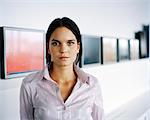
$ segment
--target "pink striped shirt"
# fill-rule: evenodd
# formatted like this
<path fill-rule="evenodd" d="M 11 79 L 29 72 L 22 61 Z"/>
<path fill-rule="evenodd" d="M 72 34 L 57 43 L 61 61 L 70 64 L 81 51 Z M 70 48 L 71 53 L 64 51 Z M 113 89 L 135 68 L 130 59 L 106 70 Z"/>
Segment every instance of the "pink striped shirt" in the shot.
<path fill-rule="evenodd" d="M 102 100 L 101 89 L 100 87 L 97 79 L 91 75 L 86 73 L 76 66 L 74 66 L 74 69 L 77 75 L 77 82 L 74 87 L 71 94 L 70 95 L 65 102 L 64 102 L 60 93 L 60 90 L 56 82 L 50 78 L 49 73 L 47 67 L 43 70 L 28 76 L 23 80 L 20 93 L 20 116 L 21 120 L 103 120 L 104 116 L 103 112 L 104 113 Z"/>

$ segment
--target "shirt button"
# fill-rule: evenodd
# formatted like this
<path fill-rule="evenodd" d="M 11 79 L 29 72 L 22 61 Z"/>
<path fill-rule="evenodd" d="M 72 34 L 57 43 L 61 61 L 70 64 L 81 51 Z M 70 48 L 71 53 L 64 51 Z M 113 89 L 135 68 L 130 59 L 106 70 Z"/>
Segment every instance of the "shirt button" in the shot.
<path fill-rule="evenodd" d="M 66 106 L 65 105 L 63 109 L 66 110 Z"/>

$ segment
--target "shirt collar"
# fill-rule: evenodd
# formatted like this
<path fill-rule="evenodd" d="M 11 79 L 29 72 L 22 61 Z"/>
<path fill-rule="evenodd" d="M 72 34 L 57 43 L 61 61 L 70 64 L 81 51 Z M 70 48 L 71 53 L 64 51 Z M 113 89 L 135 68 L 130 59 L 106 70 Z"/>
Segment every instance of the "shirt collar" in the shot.
<path fill-rule="evenodd" d="M 82 70 L 81 71 L 81 67 L 80 69 L 75 63 L 74 66 L 74 70 L 77 75 L 78 79 L 82 82 L 80 83 L 84 83 L 89 84 L 89 80 L 90 76 Z M 49 74 L 48 67 L 46 66 L 43 71 L 43 77 L 47 80 L 49 80 L 55 83 L 56 82 L 52 80 Z"/>
<path fill-rule="evenodd" d="M 80 68 L 74 64 L 74 70 L 77 75 L 79 79 L 79 81 L 80 79 L 82 83 L 86 83 L 89 84 L 89 80 L 90 76 L 82 70 L 80 69 L 82 68 Z"/>

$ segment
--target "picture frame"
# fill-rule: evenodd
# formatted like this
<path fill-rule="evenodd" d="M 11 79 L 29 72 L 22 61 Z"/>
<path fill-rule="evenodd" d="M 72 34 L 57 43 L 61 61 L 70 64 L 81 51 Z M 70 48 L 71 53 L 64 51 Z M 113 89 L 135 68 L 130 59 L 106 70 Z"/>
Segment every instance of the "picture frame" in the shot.
<path fill-rule="evenodd" d="M 82 59 L 81 64 L 82 62 L 82 67 L 86 66 L 87 65 L 94 65 L 101 64 L 101 46 L 100 37 L 89 35 L 82 35 L 82 42 L 83 48 Z"/>
<path fill-rule="evenodd" d="M 149 25 L 143 25 L 143 30 L 139 31 L 135 33 L 135 39 L 138 39 L 139 41 L 139 58 L 145 58 L 149 57 Z"/>
<path fill-rule="evenodd" d="M 130 58 L 131 60 L 135 60 L 139 59 L 139 40 L 137 39 L 130 39 Z"/>
<path fill-rule="evenodd" d="M 103 58 L 102 56 L 103 61 L 103 65 L 104 64 L 116 63 L 117 61 L 117 38 L 111 37 L 102 37 L 102 46 L 103 56 L 102 54 Z"/>
<path fill-rule="evenodd" d="M 45 32 L 42 30 L 31 29 L 23 28 L 9 27 L 3 26 L 5 27 L 0 27 L 0 51 L 0 73 L 1 79 L 6 79 L 10 78 L 21 77 L 26 76 L 26 75 L 39 70 L 42 70 L 45 64 L 45 59 L 44 61 L 45 55 Z"/>
<path fill-rule="evenodd" d="M 128 39 L 124 38 L 119 38 L 118 41 L 118 62 L 123 61 L 131 60 L 130 59 L 130 44 Z"/>

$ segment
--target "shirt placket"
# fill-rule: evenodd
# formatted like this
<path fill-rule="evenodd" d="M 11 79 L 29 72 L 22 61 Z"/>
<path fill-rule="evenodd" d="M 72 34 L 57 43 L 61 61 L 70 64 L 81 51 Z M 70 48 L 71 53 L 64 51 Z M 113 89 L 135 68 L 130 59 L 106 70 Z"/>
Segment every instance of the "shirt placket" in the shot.
<path fill-rule="evenodd" d="M 58 116 L 58 120 L 72 120 L 70 118 L 70 114 L 69 109 L 65 103 L 64 102 L 62 96 L 61 98 L 60 90 L 58 86 L 55 87 L 55 88 L 57 99 L 57 108 Z"/>
<path fill-rule="evenodd" d="M 54 86 L 57 98 L 57 102 L 58 110 L 57 108 L 58 114 L 58 119 L 61 120 L 71 120 L 71 110 L 69 106 L 69 104 L 73 97 L 73 93 L 80 87 L 80 83 L 78 79 L 76 84 L 77 85 L 75 85 L 73 90 L 72 91 L 72 92 L 66 101 L 67 102 L 64 102 L 60 92 L 60 89 L 59 88 L 56 84 L 55 87 Z"/>

